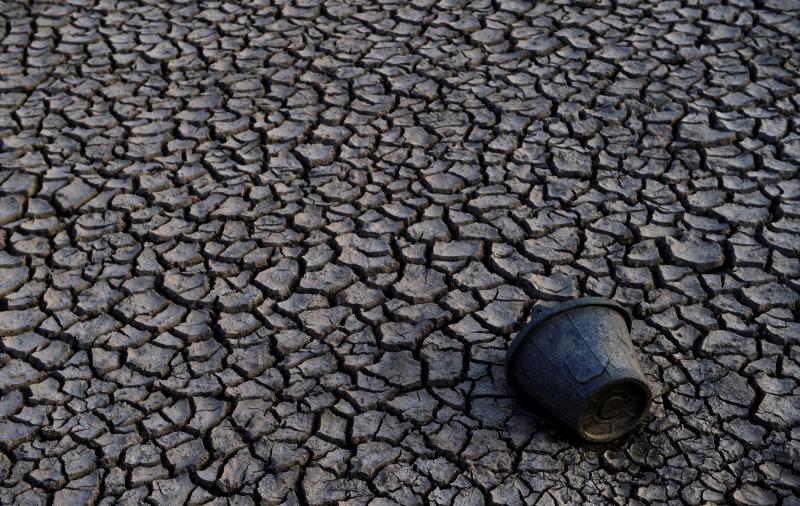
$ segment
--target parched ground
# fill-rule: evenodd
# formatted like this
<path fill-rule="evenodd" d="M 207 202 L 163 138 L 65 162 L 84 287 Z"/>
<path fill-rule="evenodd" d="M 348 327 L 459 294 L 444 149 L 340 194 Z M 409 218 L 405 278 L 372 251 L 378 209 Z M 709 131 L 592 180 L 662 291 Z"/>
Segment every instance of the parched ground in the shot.
<path fill-rule="evenodd" d="M 85 0 L 0 2 L 0 503 L 5 504 L 454 504 L 800 504 L 800 4 L 797 0 L 533 2 L 522 0 L 211 2 Z M 501 368 L 506 346 L 536 305 L 592 294 L 610 297 L 633 311 L 633 338 L 657 393 L 651 415 L 636 432 L 612 445 L 586 445 L 512 393 Z"/>

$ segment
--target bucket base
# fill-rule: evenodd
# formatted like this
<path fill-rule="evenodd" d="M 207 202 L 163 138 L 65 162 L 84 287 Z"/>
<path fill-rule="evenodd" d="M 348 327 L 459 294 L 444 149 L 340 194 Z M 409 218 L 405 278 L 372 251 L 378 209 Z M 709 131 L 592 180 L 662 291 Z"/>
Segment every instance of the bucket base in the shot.
<path fill-rule="evenodd" d="M 611 441 L 632 430 L 644 416 L 649 408 L 650 399 L 648 387 L 634 380 L 626 379 L 606 385 L 603 388 L 592 394 L 582 415 L 579 430 L 580 435 L 589 441 L 600 442 Z"/>

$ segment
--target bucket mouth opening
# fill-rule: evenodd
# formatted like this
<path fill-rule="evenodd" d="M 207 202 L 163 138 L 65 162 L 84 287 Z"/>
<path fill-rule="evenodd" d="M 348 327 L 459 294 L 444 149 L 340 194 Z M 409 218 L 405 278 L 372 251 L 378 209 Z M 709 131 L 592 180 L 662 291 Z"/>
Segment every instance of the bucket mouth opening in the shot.
<path fill-rule="evenodd" d="M 586 439 L 593 442 L 606 442 L 616 439 L 634 428 L 648 412 L 652 401 L 652 396 L 649 386 L 636 378 L 626 378 L 611 382 L 592 394 L 588 400 L 579 422 L 579 433 Z"/>

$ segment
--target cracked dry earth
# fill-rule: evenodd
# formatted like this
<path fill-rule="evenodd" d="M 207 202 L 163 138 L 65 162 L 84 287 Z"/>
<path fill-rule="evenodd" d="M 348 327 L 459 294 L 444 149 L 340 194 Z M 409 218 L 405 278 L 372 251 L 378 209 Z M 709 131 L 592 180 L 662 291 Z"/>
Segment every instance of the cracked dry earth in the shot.
<path fill-rule="evenodd" d="M 800 504 L 800 84 L 800 3 L 796 0 L 554 2 L 503 1 L 330 2 L 177 2 L 94 0 L 23 3 L 1 0 L 0 19 L 0 501 L 4 504 L 456 504 Z M 506 347 L 534 306 L 581 295 L 608 296 L 629 308 L 637 319 L 631 334 L 657 392 L 651 416 L 631 436 L 611 445 L 584 445 L 510 390 L 501 365 Z"/>

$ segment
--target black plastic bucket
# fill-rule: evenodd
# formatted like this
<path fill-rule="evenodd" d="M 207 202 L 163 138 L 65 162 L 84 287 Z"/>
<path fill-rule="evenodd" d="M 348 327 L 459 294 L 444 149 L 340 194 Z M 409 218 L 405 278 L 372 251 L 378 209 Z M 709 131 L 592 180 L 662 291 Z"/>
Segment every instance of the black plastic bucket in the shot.
<path fill-rule="evenodd" d="M 505 359 L 506 375 L 510 383 L 538 402 L 585 439 L 594 442 L 604 442 L 613 440 L 632 430 L 648 412 L 652 399 L 652 392 L 642 372 L 630 339 L 631 317 L 623 307 L 612 301 L 597 297 L 585 297 L 547 308 L 535 309 L 530 322 L 521 330 L 512 342 Z"/>

